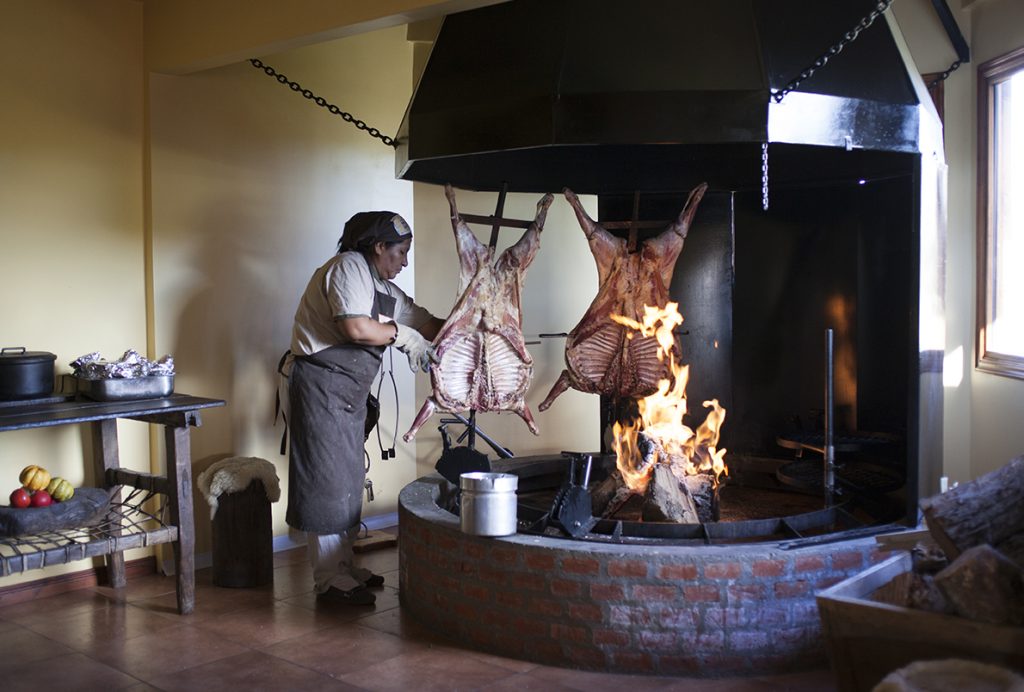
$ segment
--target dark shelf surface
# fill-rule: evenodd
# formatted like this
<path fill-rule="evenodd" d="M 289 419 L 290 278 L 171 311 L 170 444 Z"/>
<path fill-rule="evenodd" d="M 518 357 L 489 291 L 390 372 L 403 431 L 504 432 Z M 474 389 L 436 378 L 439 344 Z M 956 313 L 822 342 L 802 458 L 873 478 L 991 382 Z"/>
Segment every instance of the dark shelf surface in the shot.
<path fill-rule="evenodd" d="M 140 400 L 110 401 L 97 401 L 78 399 L 19 406 L 0 410 L 0 432 L 5 431 L 95 421 L 114 418 L 133 418 L 223 406 L 226 402 L 222 400 L 205 398 L 182 394 L 172 394 L 165 397 Z"/>

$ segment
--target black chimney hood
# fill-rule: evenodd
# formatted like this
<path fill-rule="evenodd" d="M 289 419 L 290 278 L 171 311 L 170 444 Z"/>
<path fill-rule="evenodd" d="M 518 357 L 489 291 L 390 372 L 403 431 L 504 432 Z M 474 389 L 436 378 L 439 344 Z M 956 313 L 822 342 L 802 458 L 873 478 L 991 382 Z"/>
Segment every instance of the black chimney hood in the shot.
<path fill-rule="evenodd" d="M 706 179 L 717 190 L 758 189 L 762 182 L 762 145 L 767 144 L 773 185 L 803 184 L 824 179 L 867 178 L 904 174 L 921 152 L 921 99 L 885 17 L 881 16 L 778 102 L 771 96 L 801 74 L 879 6 L 875 0 L 514 0 L 446 17 L 399 131 L 396 168 L 398 178 L 477 190 L 543 192 L 569 187 L 581 193 L 608 194 L 685 190 Z"/>

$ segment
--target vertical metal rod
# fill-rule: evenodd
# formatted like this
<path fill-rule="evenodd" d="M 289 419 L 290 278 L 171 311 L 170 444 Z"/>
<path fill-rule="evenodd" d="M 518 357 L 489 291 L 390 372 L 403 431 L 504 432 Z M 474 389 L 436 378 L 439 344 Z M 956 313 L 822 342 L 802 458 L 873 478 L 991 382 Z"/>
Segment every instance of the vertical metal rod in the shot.
<path fill-rule="evenodd" d="M 476 433 L 476 410 L 471 408 L 470 412 L 468 425 L 467 429 L 468 433 L 468 438 L 467 445 L 469 449 L 475 449 Z"/>
<path fill-rule="evenodd" d="M 826 365 L 825 382 L 824 431 L 823 455 L 825 506 L 830 507 L 834 502 L 835 482 L 834 474 L 835 466 L 834 437 L 834 369 L 833 346 L 833 332 L 832 328 L 827 328 L 825 334 Z"/>

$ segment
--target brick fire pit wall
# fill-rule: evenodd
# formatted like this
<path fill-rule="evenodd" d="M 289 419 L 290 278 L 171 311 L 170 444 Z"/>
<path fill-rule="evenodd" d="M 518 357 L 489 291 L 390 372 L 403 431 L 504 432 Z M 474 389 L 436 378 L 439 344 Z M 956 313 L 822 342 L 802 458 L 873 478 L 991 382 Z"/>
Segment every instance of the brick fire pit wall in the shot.
<path fill-rule="evenodd" d="M 482 538 L 461 533 L 458 517 L 438 507 L 437 500 L 446 481 L 433 474 L 405 486 L 399 497 L 401 606 L 419 621 L 470 647 L 498 655 L 553 665 L 593 670 L 666 675 L 711 676 L 775 673 L 825 665 L 827 661 L 814 593 L 860 571 L 884 557 L 871 537 L 786 550 L 776 543 L 747 543 L 731 546 L 663 546 L 611 545 L 521 534 L 503 538 Z"/>

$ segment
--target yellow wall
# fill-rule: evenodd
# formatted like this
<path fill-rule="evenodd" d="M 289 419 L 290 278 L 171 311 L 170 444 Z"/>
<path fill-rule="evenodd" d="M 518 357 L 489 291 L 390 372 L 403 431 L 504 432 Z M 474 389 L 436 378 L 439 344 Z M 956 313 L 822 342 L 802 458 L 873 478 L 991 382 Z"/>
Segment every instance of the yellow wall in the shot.
<path fill-rule="evenodd" d="M 65 373 L 71 359 L 94 349 L 115 357 L 128 347 L 176 356 L 179 392 L 226 398 L 229 406 L 203 414 L 204 425 L 192 434 L 196 473 L 214 458 L 239 453 L 274 460 L 284 481 L 286 461 L 276 453 L 281 428 L 272 426 L 276 359 L 287 344 L 294 305 L 312 269 L 330 254 L 345 218 L 363 208 L 391 208 L 410 217 L 416 233 L 415 264 L 399 278 L 423 305 L 444 316 L 454 300 L 457 265 L 445 201 L 440 187 L 395 181 L 390 149 L 278 84 L 244 62 L 223 62 L 258 45 L 306 45 L 282 53 L 256 56 L 386 133 L 396 131 L 408 100 L 418 59 L 401 26 L 317 43 L 336 9 L 324 6 L 314 37 L 298 36 L 292 21 L 277 27 L 264 14 L 280 3 L 256 2 L 257 23 L 232 23 L 237 3 L 176 0 L 6 0 L 0 31 L 0 81 L 5 99 L 0 115 L 0 226 L 4 241 L 0 264 L 9 293 L 2 312 L 5 345 L 52 351 Z M 973 371 L 974 179 L 974 69 L 978 63 L 1024 43 L 1022 5 L 1015 0 L 987 0 L 956 11 L 975 58 L 946 82 L 946 141 L 949 170 L 949 225 L 947 279 L 947 366 L 961 362 L 964 375 L 946 386 L 945 473 L 962 481 L 1001 465 L 1024 450 L 1024 383 Z M 580 230 L 561 197 L 552 207 L 539 256 L 527 274 L 524 302 L 525 334 L 571 329 L 589 301 L 597 278 L 591 262 L 564 263 L 564 257 L 588 257 Z M 483 416 L 482 428 L 519 454 L 597 447 L 597 399 L 570 391 L 537 418 L 543 434 L 532 438 L 517 416 Z M 0 434 L 0 454 L 12 486 L 23 463 L 42 461 L 75 483 L 92 483 L 84 430 L 64 428 Z M 435 416 L 412 445 L 398 444 L 399 458 L 371 470 L 379 499 L 365 509 L 368 516 L 392 512 L 401 486 L 430 469 L 439 450 Z M 925 0 L 906 1 L 894 7 L 921 70 L 941 71 L 953 58 Z M 538 366 L 528 402 L 535 408 L 561 369 L 561 341 L 551 339 L 530 347 Z M 401 393 L 398 433 L 404 432 L 427 392 L 427 379 L 410 373 L 399 355 L 394 366 Z M 122 462 L 145 471 L 150 465 L 147 426 L 122 422 Z M 207 60 L 221 66 L 189 75 L 150 74 L 147 93 L 144 46 L 172 72 L 184 73 Z M 146 218 L 152 217 L 153 310 L 146 315 Z M 459 193 L 463 210 L 487 214 L 494 209 L 494 194 Z M 532 218 L 536 195 L 511 195 L 505 211 L 518 218 Z M 208 512 L 197 503 L 198 553 L 208 552 Z M 85 566 L 80 563 L 5 579 L 0 587 Z M 218 33 L 187 25 L 188 16 L 217 17 Z M 394 408 L 385 395 L 384 434 L 396 433 Z M 284 500 L 274 506 L 275 534 L 285 535 Z M 317 4 L 310 0 L 296 16 L 317 17 Z M 409 1 L 402 7 L 435 9 L 446 4 Z M 375 21 L 397 24 L 377 3 Z M 146 132 L 146 103 L 150 107 L 151 131 Z M 147 319 L 154 338 L 147 344 Z"/>
<path fill-rule="evenodd" d="M 130 347 L 146 352 L 143 253 L 143 82 L 140 4 L 123 0 L 47 0 L 39 2 L 6 1 L 0 23 L 0 190 L 0 270 L 5 292 L 0 317 L 1 344 L 55 353 L 57 372 L 68 373 L 71 360 L 95 350 L 115 359 Z M 0 433 L 0 504 L 18 484 L 18 472 L 27 463 L 39 463 L 77 485 L 94 481 L 85 425 Z M 124 421 L 119 424 L 122 465 L 145 471 L 150 469 L 147 425 Z M 82 562 L 4 578 L 0 587 L 89 566 Z"/>

